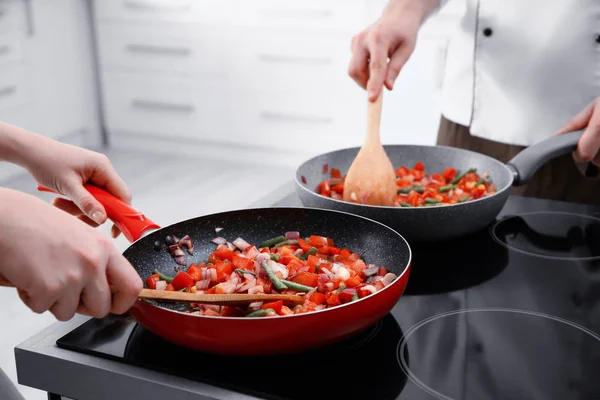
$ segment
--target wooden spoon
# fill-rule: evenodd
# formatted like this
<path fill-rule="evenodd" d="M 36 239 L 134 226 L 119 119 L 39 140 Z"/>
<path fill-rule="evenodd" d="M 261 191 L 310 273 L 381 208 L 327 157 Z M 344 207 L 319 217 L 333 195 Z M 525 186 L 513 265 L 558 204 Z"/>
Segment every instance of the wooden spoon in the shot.
<path fill-rule="evenodd" d="M 349 169 L 344 182 L 343 201 L 378 206 L 393 206 L 397 192 L 396 177 L 394 168 L 381 143 L 380 136 L 380 124 L 382 108 L 383 90 L 375 102 L 369 102 L 368 108 L 367 132 L 365 141 Z"/>
<path fill-rule="evenodd" d="M 302 304 L 304 301 L 304 297 L 296 295 L 270 294 L 202 294 L 172 291 L 154 290 L 143 288 L 138 296 L 139 299 L 149 299 L 161 301 L 185 303 L 194 303 L 231 306 L 240 305 L 246 305 L 256 302 L 268 302 L 282 300 L 285 304 L 290 305 Z M 0 274 L 0 286 L 9 287 L 15 286 Z"/>

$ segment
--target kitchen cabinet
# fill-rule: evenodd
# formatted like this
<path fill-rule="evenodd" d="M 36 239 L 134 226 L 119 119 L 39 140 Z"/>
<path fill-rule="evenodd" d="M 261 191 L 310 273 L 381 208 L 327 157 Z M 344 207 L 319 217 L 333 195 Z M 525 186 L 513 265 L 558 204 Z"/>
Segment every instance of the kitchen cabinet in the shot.
<path fill-rule="evenodd" d="M 89 7 L 85 1 L 75 0 L 30 0 L 31 10 L 26 9 L 27 2 L 20 0 L 0 0 L 0 120 L 58 140 L 88 147 L 98 144 L 101 140 L 93 49 L 93 43 L 89 26 Z M 0 181 L 22 171 L 18 167 L 0 162 Z"/>
<path fill-rule="evenodd" d="M 361 145 L 366 127 L 366 95 L 347 75 L 351 38 L 378 17 L 387 1 L 378 0 L 94 0 L 96 38 L 99 52 L 102 97 L 110 143 L 118 147 L 132 147 L 156 151 L 181 152 L 219 158 L 224 155 L 214 149 L 226 143 L 231 153 L 243 155 L 246 148 L 279 156 L 261 158 L 279 163 L 296 164 L 308 156 L 333 149 Z M 447 38 L 461 12 L 459 0 L 455 0 L 439 15 L 428 21 L 419 38 L 417 49 L 403 71 L 394 91 L 385 93 L 382 127 L 382 136 L 385 143 L 411 143 L 434 144 L 440 115 L 439 99 Z"/>

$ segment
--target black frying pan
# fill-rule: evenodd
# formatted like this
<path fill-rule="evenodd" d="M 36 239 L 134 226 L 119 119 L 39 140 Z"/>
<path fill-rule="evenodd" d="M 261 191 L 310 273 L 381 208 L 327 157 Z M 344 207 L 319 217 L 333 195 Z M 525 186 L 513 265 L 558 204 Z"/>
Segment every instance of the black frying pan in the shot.
<path fill-rule="evenodd" d="M 462 172 L 476 166 L 478 173 L 488 172 L 491 179 L 497 186 L 497 193 L 479 199 L 459 204 L 409 208 L 395 207 L 371 206 L 346 202 L 319 195 L 316 191 L 318 184 L 329 176 L 322 173 L 324 164 L 341 170 L 343 173 L 348 170 L 360 148 L 350 148 L 319 155 L 303 163 L 296 171 L 295 183 L 297 192 L 303 204 L 308 207 L 344 211 L 376 220 L 399 232 L 411 243 L 444 240 L 463 236 L 484 228 L 497 216 L 503 207 L 511 191 L 511 187 L 526 184 L 538 169 L 550 160 L 575 150 L 583 131 L 576 131 L 549 138 L 522 151 L 506 164 L 488 156 L 475 152 L 451 147 L 415 145 L 393 145 L 383 146 L 395 168 L 405 165 L 413 165 L 420 160 L 428 171 L 442 171 L 448 167 L 453 167 Z"/>

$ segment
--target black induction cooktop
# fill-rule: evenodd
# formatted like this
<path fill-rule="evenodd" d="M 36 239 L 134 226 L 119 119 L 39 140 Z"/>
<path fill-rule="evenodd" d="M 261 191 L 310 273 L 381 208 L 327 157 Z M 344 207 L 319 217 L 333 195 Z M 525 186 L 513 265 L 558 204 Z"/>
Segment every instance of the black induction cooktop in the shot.
<path fill-rule="evenodd" d="M 90 320 L 58 340 L 58 346 L 226 388 L 230 397 L 237 392 L 268 399 L 395 399 L 410 400 L 431 399 L 482 400 L 487 399 L 600 400 L 600 217 L 600 207 L 596 207 L 516 197 L 511 197 L 499 218 L 482 231 L 460 239 L 447 242 L 413 245 L 413 269 L 406 292 L 389 314 L 365 332 L 339 344 L 293 356 L 265 357 L 226 357 L 194 352 L 166 342 L 152 334 L 125 316 Z M 291 195 L 276 206 L 299 206 L 298 198 Z"/>

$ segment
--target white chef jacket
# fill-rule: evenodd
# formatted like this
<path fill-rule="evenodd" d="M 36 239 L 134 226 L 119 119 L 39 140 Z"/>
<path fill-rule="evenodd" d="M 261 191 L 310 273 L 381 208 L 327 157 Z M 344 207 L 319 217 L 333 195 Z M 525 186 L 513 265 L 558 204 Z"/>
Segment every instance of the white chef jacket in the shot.
<path fill-rule="evenodd" d="M 447 119 L 469 127 L 473 136 L 509 144 L 527 146 L 546 138 L 560 128 L 600 94 L 600 0 L 466 0 L 466 10 L 450 40 L 447 55 L 442 93 L 442 113 Z M 455 0 L 440 0 L 441 6 Z"/>

